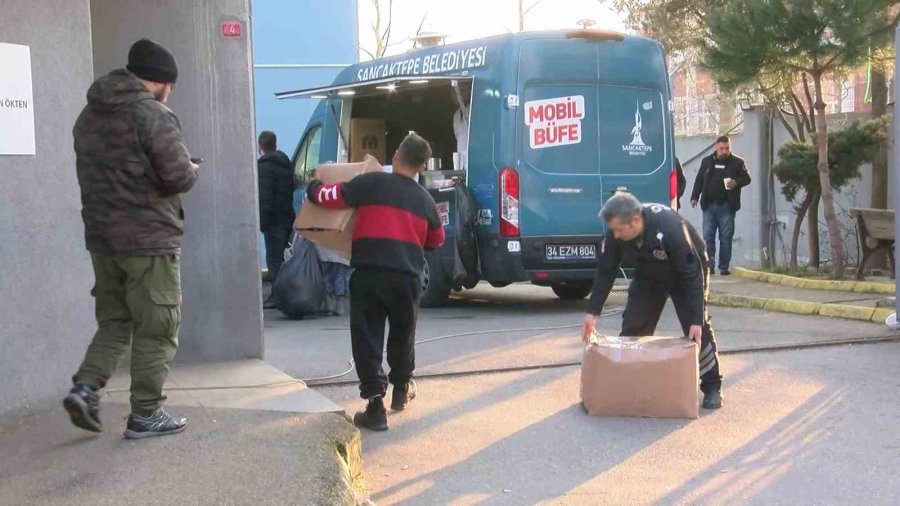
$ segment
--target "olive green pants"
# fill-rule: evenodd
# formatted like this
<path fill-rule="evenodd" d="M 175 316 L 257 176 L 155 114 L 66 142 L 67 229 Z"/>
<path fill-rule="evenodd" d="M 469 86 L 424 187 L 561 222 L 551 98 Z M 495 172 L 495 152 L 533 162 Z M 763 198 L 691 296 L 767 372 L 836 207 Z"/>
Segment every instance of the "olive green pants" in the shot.
<path fill-rule="evenodd" d="M 157 410 L 165 400 L 162 390 L 168 373 L 168 365 L 177 351 L 181 309 L 180 260 L 178 255 L 139 257 L 111 256 L 93 253 L 91 257 L 95 275 L 95 285 L 91 293 L 95 299 L 98 329 L 87 351 L 85 358 L 73 380 L 96 389 L 103 388 L 124 352 L 131 346 L 131 407 L 133 413 L 146 416 Z"/>

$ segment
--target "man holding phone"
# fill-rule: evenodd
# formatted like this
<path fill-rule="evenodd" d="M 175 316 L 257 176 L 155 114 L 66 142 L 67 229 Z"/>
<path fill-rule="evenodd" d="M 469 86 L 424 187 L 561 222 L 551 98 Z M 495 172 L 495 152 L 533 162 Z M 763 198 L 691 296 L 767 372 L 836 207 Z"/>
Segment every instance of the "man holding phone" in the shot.
<path fill-rule="evenodd" d="M 131 346 L 131 412 L 124 437 L 134 439 L 178 433 L 184 430 L 188 420 L 171 416 L 161 407 L 166 398 L 162 393 L 170 362 L 176 353 L 181 315 L 180 255 L 184 226 L 181 196 L 192 188 L 198 177 L 198 165 L 192 160 L 183 141 L 179 119 L 166 105 L 179 73 L 175 58 L 165 47 L 144 38 L 130 48 L 127 68 L 115 70 L 93 83 L 87 94 L 87 103 L 73 129 L 78 181 L 81 191 L 86 242 L 96 276 L 92 294 L 95 300 L 98 329 L 73 380 L 74 386 L 63 402 L 74 426 L 93 432 L 101 432 L 98 391 L 104 387 L 123 353 Z"/>

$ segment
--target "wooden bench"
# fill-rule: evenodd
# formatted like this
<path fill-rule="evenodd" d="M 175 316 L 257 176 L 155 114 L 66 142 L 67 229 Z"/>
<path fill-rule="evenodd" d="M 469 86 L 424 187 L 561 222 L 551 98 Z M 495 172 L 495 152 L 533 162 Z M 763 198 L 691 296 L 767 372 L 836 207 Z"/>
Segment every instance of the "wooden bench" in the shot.
<path fill-rule="evenodd" d="M 871 256 L 882 249 L 887 250 L 890 264 L 890 278 L 894 278 L 895 269 L 893 252 L 895 239 L 895 230 L 894 225 L 895 221 L 894 210 L 859 208 L 852 208 L 850 211 L 852 219 L 856 223 L 861 247 L 863 254 L 860 260 L 856 275 L 857 280 L 864 280 L 863 272 Z"/>

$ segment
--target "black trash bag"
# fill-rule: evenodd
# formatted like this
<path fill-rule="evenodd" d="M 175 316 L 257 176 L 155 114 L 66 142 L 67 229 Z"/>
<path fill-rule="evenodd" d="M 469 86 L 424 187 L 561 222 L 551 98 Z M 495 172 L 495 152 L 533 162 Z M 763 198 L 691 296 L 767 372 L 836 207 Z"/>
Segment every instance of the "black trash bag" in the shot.
<path fill-rule="evenodd" d="M 316 315 L 323 311 L 327 294 L 326 284 L 318 254 L 314 244 L 303 237 L 297 237 L 292 246 L 292 256 L 283 265 L 273 286 L 273 290 L 276 306 L 282 313 L 291 318 L 302 318 Z"/>

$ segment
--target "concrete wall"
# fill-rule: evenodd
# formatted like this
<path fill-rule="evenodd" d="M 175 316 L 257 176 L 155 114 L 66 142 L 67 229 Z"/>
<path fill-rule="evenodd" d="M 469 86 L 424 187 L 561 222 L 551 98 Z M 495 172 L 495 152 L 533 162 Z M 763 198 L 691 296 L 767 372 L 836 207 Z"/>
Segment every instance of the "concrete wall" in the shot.
<path fill-rule="evenodd" d="M 178 360 L 211 361 L 261 357 L 263 353 L 261 287 L 257 238 L 258 212 L 256 185 L 251 39 L 248 0 L 196 0 L 189 2 L 174 0 L 92 0 L 92 17 L 95 73 L 99 75 L 126 64 L 129 46 L 140 37 L 149 37 L 166 46 L 175 54 L 180 70 L 178 83 L 169 105 L 181 119 L 187 145 L 193 156 L 205 158 L 197 185 L 185 198 L 186 231 L 182 263 L 184 303 Z M 225 38 L 221 35 L 220 22 L 233 20 L 243 23 L 243 38 Z"/>
<path fill-rule="evenodd" d="M 744 128 L 742 133 L 731 135 L 734 152 L 745 159 L 753 177 L 751 186 L 743 190 L 742 209 L 737 216 L 733 264 L 737 266 L 752 266 L 759 265 L 763 256 L 764 238 L 762 234 L 765 183 L 764 170 L 766 131 L 763 108 L 758 108 L 744 113 Z M 855 229 L 848 212 L 851 207 L 869 207 L 871 193 L 872 167 L 867 164 L 860 168 L 861 177 L 836 193 L 835 205 L 844 237 L 847 260 L 855 264 L 858 259 Z M 776 177 L 773 196 L 778 220 L 782 223 L 780 238 L 773 253 L 779 265 L 788 265 L 791 236 L 796 215 L 793 203 L 788 202 L 781 193 L 781 185 Z M 682 137 L 676 139 L 676 154 L 684 162 L 702 152 L 705 157 L 712 152 L 711 144 L 716 140 L 714 136 L 704 137 Z M 699 167 L 701 157 L 683 166 L 689 185 L 681 204 L 689 208 L 690 192 Z M 836 115 L 829 118 L 829 128 L 837 129 L 856 119 L 864 121 L 869 118 L 868 114 Z M 774 125 L 775 163 L 779 147 L 792 139 L 781 123 L 776 120 Z M 823 260 L 830 257 L 823 210 L 820 204 L 820 253 Z M 798 248 L 798 255 L 802 265 L 808 258 L 807 226 L 804 222 Z M 702 215 L 699 209 L 685 209 L 683 212 L 695 226 L 701 226 Z M 895 169 L 889 170 L 889 182 L 895 181 Z M 893 194 L 893 184 L 889 184 L 889 199 Z"/>
<path fill-rule="evenodd" d="M 85 100 L 84 95 L 92 79 L 90 18 L 88 0 L 3 0 L 0 18 L 0 42 L 31 46 L 31 53 L 36 139 L 36 156 L 0 156 L 0 330 L 0 414 L 25 407 L 37 401 L 59 397 L 64 393 L 94 331 L 93 304 L 89 294 L 93 279 L 88 255 L 85 251 L 71 130 Z M 6 71 L 0 61 L 0 73 Z"/>

